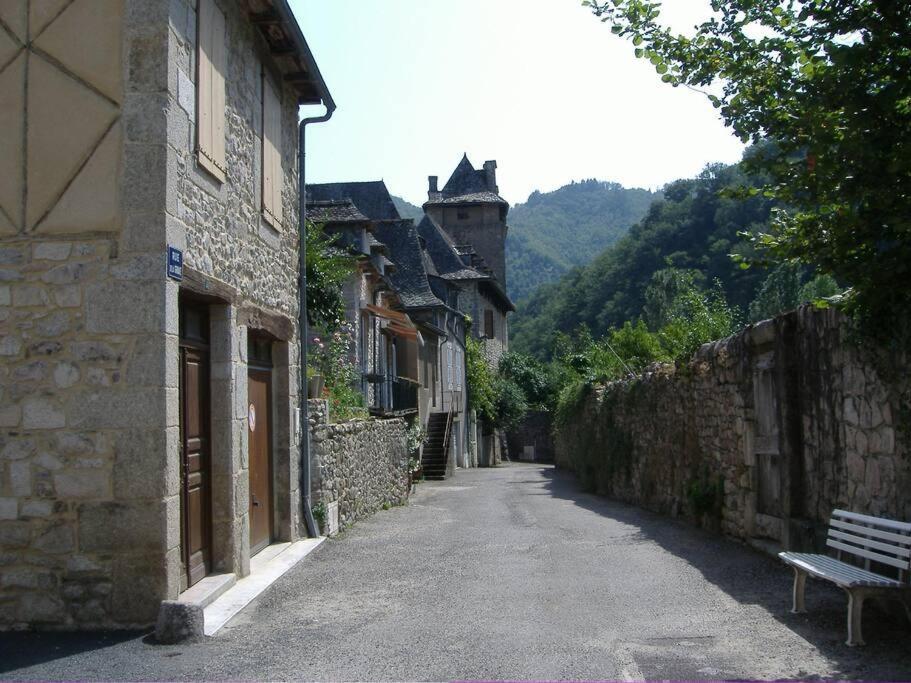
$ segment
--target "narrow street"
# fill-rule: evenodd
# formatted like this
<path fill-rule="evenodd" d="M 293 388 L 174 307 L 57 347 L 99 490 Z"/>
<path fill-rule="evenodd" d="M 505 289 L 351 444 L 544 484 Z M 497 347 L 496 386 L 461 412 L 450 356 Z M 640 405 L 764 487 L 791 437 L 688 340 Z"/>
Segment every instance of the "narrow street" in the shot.
<path fill-rule="evenodd" d="M 794 678 L 827 677 L 897 679 L 911 676 L 911 626 L 872 605 L 865 618 L 866 649 L 849 649 L 844 644 L 845 599 L 839 592 L 817 582 L 808 586 L 808 616 L 788 614 L 792 574 L 775 560 L 744 546 L 695 529 L 689 525 L 579 492 L 573 478 L 548 466 L 515 464 L 491 470 L 460 471 L 453 480 L 421 484 L 409 505 L 382 512 L 323 545 L 229 623 L 216 637 L 196 645 L 156 646 L 141 635 L 0 634 L 0 670 L 7 679 L 266 679 L 383 680 L 645 678 Z"/>

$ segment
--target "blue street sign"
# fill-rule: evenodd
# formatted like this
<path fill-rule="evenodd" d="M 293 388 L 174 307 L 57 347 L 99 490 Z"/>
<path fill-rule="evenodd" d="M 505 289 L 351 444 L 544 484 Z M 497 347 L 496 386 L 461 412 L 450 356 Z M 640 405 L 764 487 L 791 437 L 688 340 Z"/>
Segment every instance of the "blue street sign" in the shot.
<path fill-rule="evenodd" d="M 178 281 L 182 280 L 183 252 L 178 249 L 169 245 L 167 249 L 167 276 Z"/>

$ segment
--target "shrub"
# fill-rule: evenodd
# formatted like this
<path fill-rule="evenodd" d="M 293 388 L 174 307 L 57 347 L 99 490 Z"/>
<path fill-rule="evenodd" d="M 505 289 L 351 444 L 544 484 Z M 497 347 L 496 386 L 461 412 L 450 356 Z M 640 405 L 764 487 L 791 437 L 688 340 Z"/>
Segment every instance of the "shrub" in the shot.
<path fill-rule="evenodd" d="M 515 426 L 524 419 L 528 411 L 528 406 L 525 395 L 521 387 L 514 381 L 500 377 L 494 381 L 495 400 L 494 405 L 495 415 L 493 421 L 495 425 L 507 429 Z"/>

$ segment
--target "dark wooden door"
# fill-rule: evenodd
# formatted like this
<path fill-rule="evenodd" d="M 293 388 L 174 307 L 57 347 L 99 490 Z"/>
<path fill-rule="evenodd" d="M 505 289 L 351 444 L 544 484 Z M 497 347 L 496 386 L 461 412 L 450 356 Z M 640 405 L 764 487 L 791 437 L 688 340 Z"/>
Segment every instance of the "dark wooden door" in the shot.
<path fill-rule="evenodd" d="M 268 545 L 272 539 L 272 483 L 271 460 L 271 373 L 263 370 L 250 370 L 248 378 L 248 393 L 249 397 L 248 414 L 250 493 L 250 538 L 251 554 L 258 552 Z"/>
<path fill-rule="evenodd" d="M 210 466 L 208 353 L 201 349 L 182 346 L 180 350 L 181 362 L 181 466 L 182 492 L 182 551 L 188 586 L 192 586 L 210 572 L 211 565 L 210 520 Z"/>

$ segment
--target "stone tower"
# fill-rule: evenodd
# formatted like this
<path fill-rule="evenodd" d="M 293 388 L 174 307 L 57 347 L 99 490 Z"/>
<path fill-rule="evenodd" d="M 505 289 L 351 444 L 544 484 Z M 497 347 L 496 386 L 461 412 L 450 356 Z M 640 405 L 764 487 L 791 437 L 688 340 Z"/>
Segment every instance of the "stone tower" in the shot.
<path fill-rule="evenodd" d="M 480 171 L 474 168 L 465 154 L 443 189 L 439 190 L 437 176 L 429 176 L 428 200 L 423 207 L 425 212 L 445 230 L 462 254 L 473 259 L 473 267 L 490 272 L 506 289 L 505 244 L 508 229 L 506 220 L 509 204 L 499 195 L 496 180 L 496 161 L 486 161 Z"/>

